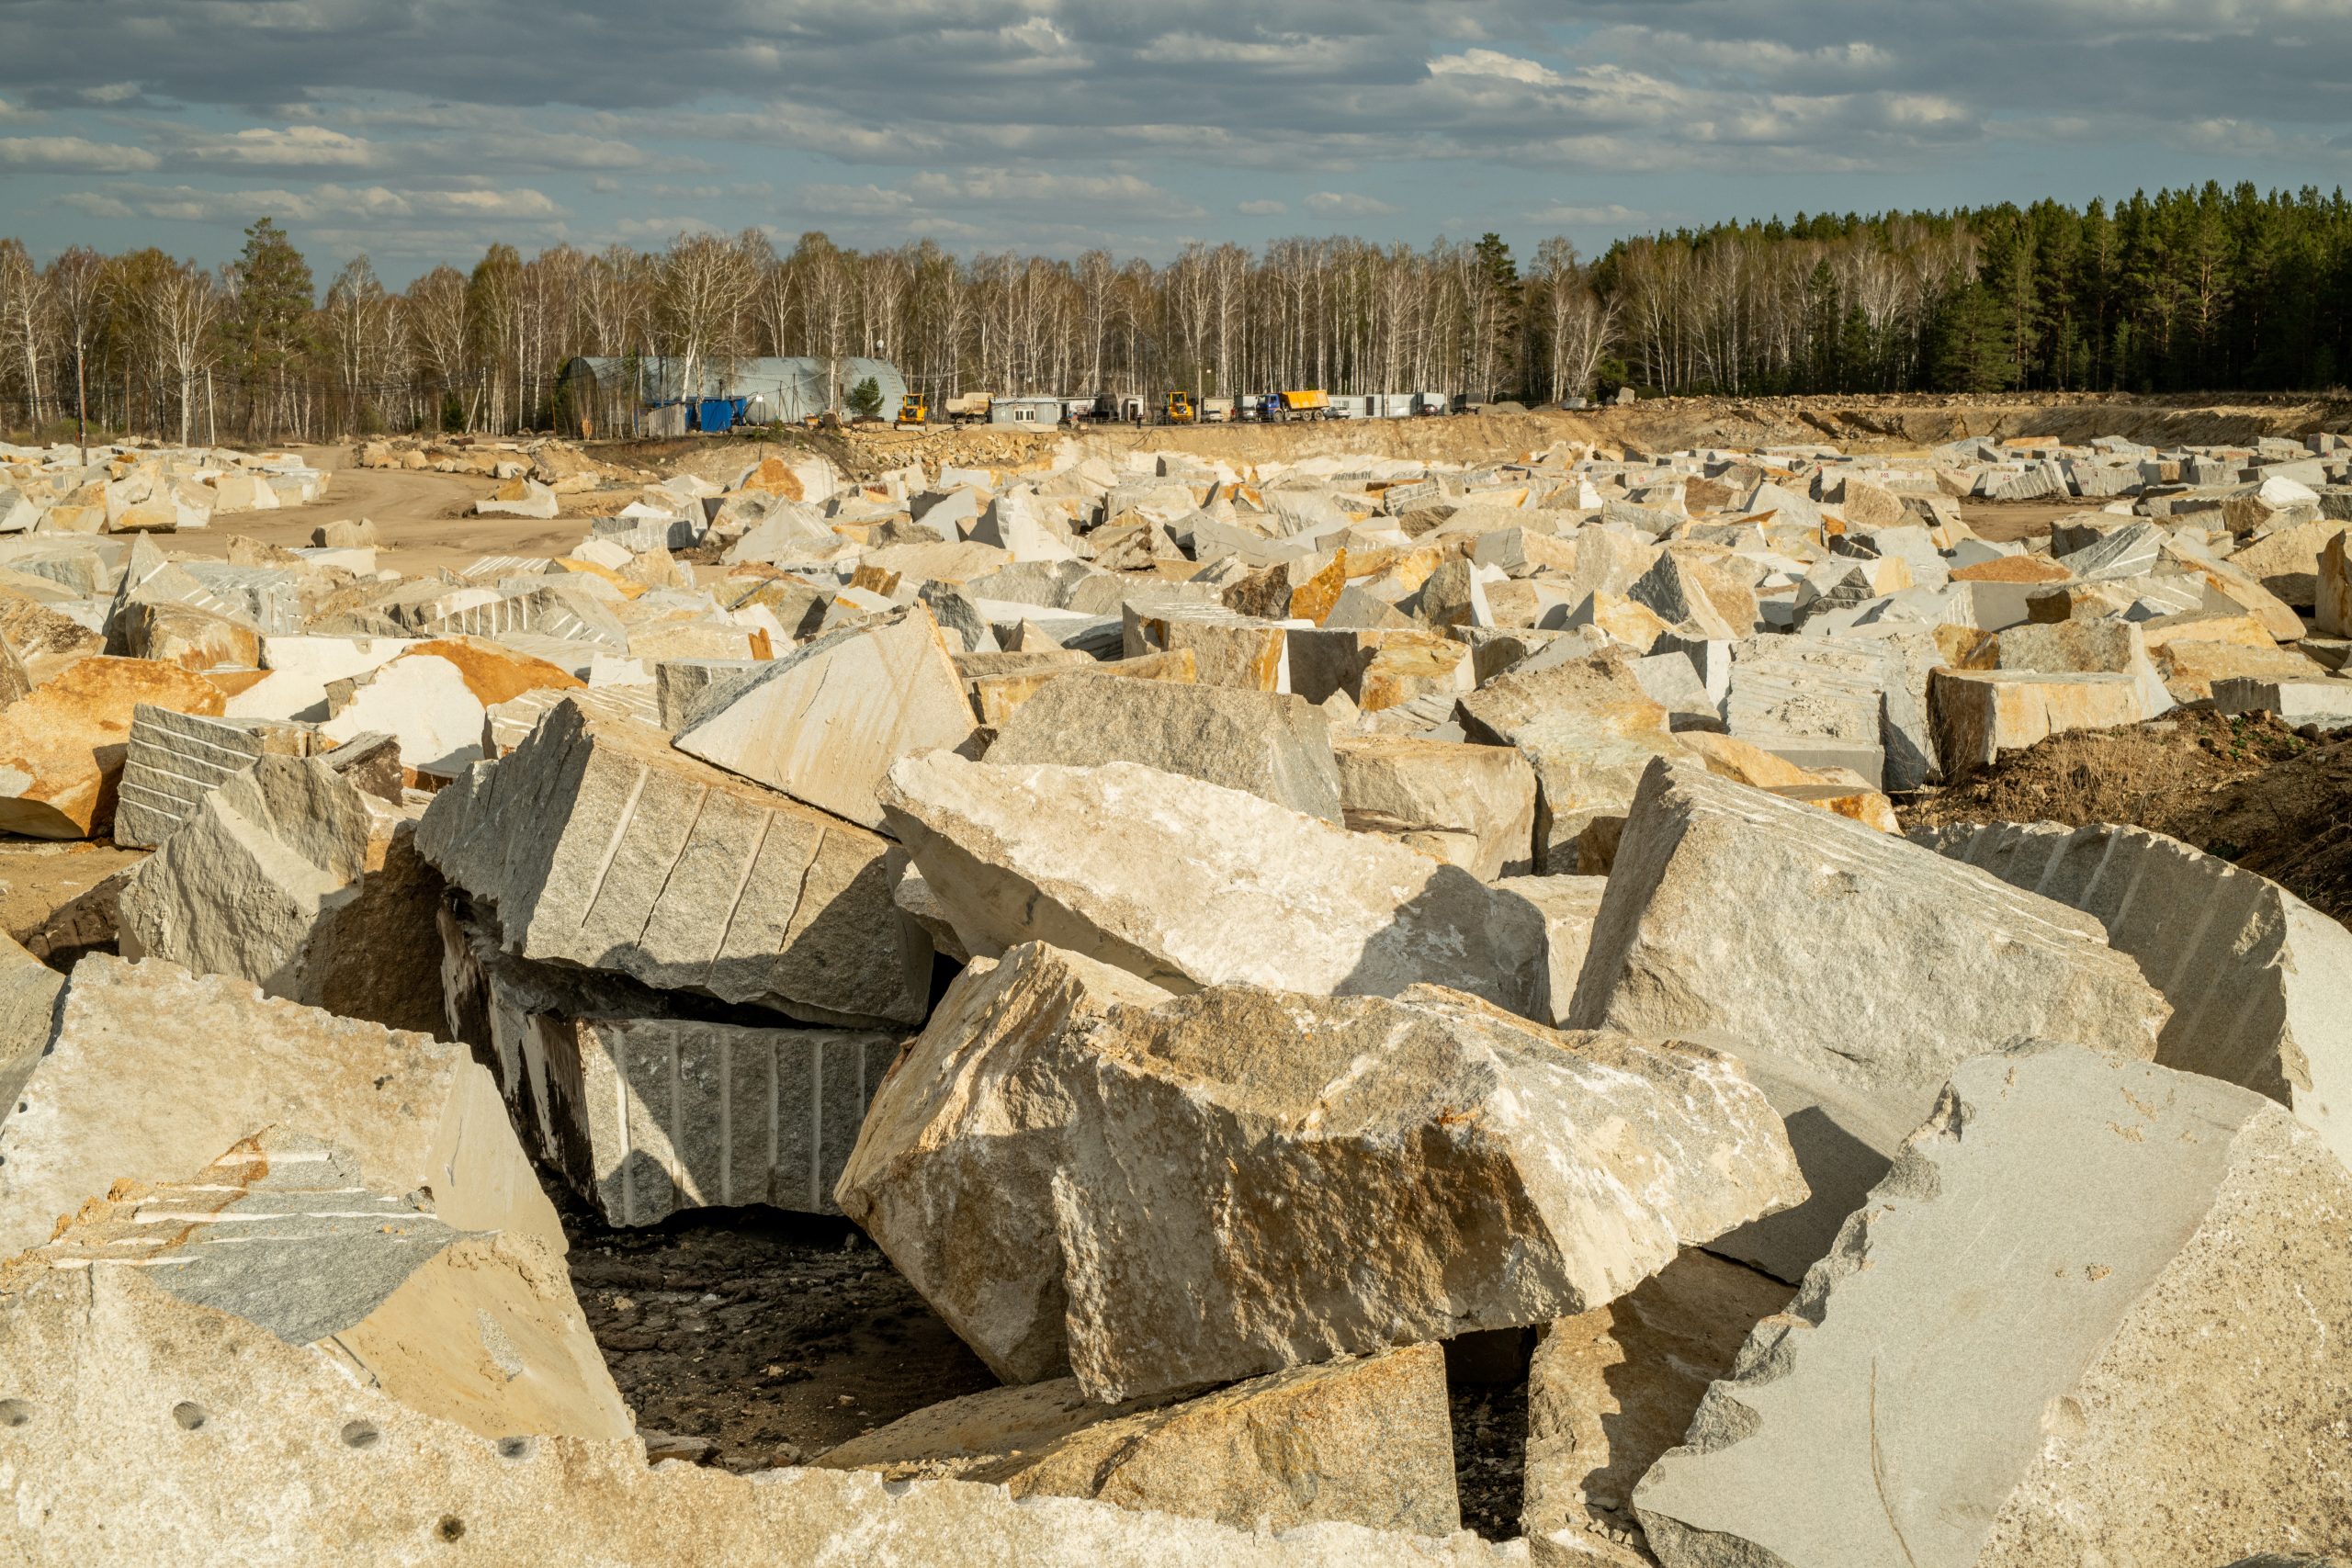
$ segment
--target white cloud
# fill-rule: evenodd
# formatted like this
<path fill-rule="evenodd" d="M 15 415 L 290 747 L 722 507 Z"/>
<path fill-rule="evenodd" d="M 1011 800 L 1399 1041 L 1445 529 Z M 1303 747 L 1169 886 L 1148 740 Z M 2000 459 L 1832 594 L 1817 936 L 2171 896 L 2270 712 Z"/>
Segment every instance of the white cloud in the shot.
<path fill-rule="evenodd" d="M 144 172 L 158 168 L 161 160 L 147 149 L 119 144 L 96 142 L 75 135 L 24 138 L 0 138 L 0 166 L 107 174 Z"/>
<path fill-rule="evenodd" d="M 278 188 L 219 191 L 183 185 L 169 186 L 116 186 L 102 193 L 89 193 L 60 198 L 80 210 L 92 210 L 103 202 L 107 216 L 137 216 L 159 220 L 244 222 L 255 213 L 305 224 L 328 220 L 370 220 L 390 222 L 423 218 L 493 220 L 533 224 L 561 217 L 565 209 L 536 189 L 400 189 L 383 186 L 348 186 L 330 183 L 301 189 Z"/>
<path fill-rule="evenodd" d="M 1304 198 L 1303 205 L 1310 211 L 1321 216 L 1360 218 L 1395 215 L 1401 211 L 1400 208 L 1389 202 L 1360 194 L 1324 191 L 1312 194 Z"/>
<path fill-rule="evenodd" d="M 952 175 L 933 170 L 915 175 L 909 185 L 913 197 L 928 201 L 989 205 L 1033 204 L 1121 209 L 1170 218 L 1203 216 L 1199 207 L 1134 175 L 1096 175 L 1056 174 L 1043 171 L 989 169 Z"/>
<path fill-rule="evenodd" d="M 1564 79 L 1556 73 L 1540 62 L 1486 49 L 1471 49 L 1461 53 L 1432 58 L 1426 64 L 1431 76 L 1456 76 L 1495 78 L 1537 86 L 1557 86 Z"/>
<path fill-rule="evenodd" d="M 876 217 L 902 215 L 913 209 L 914 198 L 909 193 L 868 184 L 854 186 L 821 183 L 801 186 L 798 193 L 801 204 L 812 211 L 846 216 Z"/>
<path fill-rule="evenodd" d="M 88 87 L 81 90 L 77 95 L 84 102 L 103 105 L 118 104 L 139 97 L 141 90 L 136 82 L 118 82 Z"/>
<path fill-rule="evenodd" d="M 194 134 L 183 136 L 175 150 L 200 162 L 252 166 L 288 167 L 365 167 L 379 161 L 372 143 L 319 125 L 299 125 L 282 129 L 257 127 L 226 134 Z"/>
<path fill-rule="evenodd" d="M 1600 205 L 1556 204 L 1527 212 L 1522 216 L 1526 221 L 1545 224 L 1627 228 L 1649 226 L 1656 221 L 1649 213 L 1615 203 Z"/>
<path fill-rule="evenodd" d="M 1237 204 L 1236 212 L 1248 216 L 1272 216 L 1285 213 L 1288 209 L 1286 202 L 1272 199 L 1252 199 Z"/>

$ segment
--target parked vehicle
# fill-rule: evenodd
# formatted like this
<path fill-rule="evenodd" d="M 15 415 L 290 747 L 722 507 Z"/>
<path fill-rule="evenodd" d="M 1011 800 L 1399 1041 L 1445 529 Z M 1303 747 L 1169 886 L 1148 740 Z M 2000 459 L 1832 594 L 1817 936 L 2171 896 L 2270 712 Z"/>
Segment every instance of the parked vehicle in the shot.
<path fill-rule="evenodd" d="M 993 394 L 983 391 L 958 395 L 946 399 L 942 406 L 951 423 L 980 423 L 989 420 Z"/>
<path fill-rule="evenodd" d="M 1162 423 L 1170 424 L 1189 424 L 1196 422 L 1196 414 L 1192 394 L 1182 391 L 1170 391 L 1164 397 Z"/>
<path fill-rule="evenodd" d="M 1268 421 L 1280 422 L 1329 419 L 1334 416 L 1329 394 L 1319 389 L 1287 390 L 1265 394 L 1261 403 L 1261 417 Z"/>

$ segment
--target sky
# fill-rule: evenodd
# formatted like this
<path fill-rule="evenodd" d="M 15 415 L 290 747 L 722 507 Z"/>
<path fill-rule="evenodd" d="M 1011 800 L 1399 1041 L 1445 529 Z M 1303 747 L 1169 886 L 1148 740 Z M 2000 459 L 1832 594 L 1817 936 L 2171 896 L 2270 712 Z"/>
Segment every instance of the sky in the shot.
<path fill-rule="evenodd" d="M 225 261 L 256 217 L 285 225 L 322 276 L 361 251 L 395 288 L 442 260 L 468 267 L 488 243 L 660 246 L 683 231 L 766 229 L 783 249 L 809 229 L 860 249 L 931 237 L 953 251 L 1173 256 L 1185 243 L 1341 233 L 1416 244 L 1498 231 L 1523 254 L 1555 233 L 1593 254 L 1620 235 L 1733 218 L 2116 196 L 2207 180 L 2335 188 L 2352 164 L 2352 0 L 0 0 L 0 228 L 45 260 L 71 243 Z"/>

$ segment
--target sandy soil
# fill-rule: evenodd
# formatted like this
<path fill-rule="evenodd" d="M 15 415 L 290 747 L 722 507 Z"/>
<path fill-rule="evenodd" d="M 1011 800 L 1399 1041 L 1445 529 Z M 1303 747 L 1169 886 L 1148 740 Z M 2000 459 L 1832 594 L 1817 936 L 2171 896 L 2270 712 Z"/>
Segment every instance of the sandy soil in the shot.
<path fill-rule="evenodd" d="M 584 518 L 559 518 L 551 522 L 473 516 L 472 503 L 497 488 L 493 479 L 434 472 L 359 468 L 352 447 L 303 448 L 306 459 L 334 473 L 325 502 L 312 505 L 240 513 L 217 518 L 209 529 L 160 536 L 158 542 L 171 554 L 214 558 L 225 557 L 229 536 L 242 536 L 285 547 L 309 546 L 313 529 L 328 522 L 369 518 L 382 539 L 378 566 L 413 575 L 439 569 L 459 570 L 486 554 L 560 555 L 588 531 Z"/>
<path fill-rule="evenodd" d="M 106 841 L 54 841 L 0 837 L 0 927 L 12 940 L 22 942 L 40 931 L 57 909 L 111 874 L 139 863 L 147 852 L 117 847 Z"/>

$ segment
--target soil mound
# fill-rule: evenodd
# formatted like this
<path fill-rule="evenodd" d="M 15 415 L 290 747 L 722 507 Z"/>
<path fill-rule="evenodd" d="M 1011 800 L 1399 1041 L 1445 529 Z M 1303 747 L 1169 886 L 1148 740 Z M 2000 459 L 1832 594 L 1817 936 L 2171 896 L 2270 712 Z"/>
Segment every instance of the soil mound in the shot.
<path fill-rule="evenodd" d="M 2324 740 L 2287 728 L 2267 716 L 2184 715 L 2116 730 L 2068 732 L 2011 755 L 1962 785 L 1924 794 L 1899 813 L 1906 828 L 1983 821 L 2121 822 L 2165 833 L 2275 880 L 2313 906 L 2352 925 L 2352 739 Z"/>

